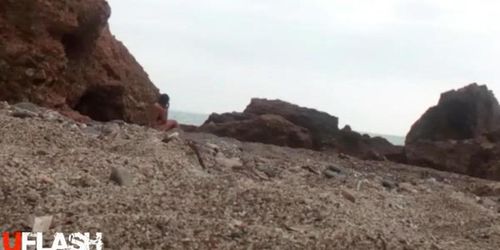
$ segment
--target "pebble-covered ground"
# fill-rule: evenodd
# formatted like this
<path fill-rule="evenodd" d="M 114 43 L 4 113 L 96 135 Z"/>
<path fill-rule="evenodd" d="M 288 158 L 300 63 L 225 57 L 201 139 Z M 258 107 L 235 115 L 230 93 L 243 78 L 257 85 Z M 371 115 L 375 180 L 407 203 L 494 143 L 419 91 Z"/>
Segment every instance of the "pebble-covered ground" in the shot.
<path fill-rule="evenodd" d="M 374 162 L 362 161 L 345 156 L 252 143 L 245 143 L 204 134 L 180 134 L 178 138 L 167 139 L 166 135 L 143 127 L 115 122 L 86 125 L 73 122 L 54 112 L 25 103 L 10 106 L 2 102 L 0 109 L 0 231 L 33 231 L 33 217 L 53 216 L 46 233 L 84 231 L 103 232 L 105 249 L 406 249 L 500 249 L 500 184 L 444 172 L 386 162 Z"/>

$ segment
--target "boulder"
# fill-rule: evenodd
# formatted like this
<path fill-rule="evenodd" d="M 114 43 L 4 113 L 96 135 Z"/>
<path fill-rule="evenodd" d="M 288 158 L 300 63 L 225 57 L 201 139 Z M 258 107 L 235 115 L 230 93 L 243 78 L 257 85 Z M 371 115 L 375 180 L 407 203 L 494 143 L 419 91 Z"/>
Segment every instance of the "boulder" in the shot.
<path fill-rule="evenodd" d="M 367 135 L 362 135 L 354 131 L 347 125 L 342 130 L 338 130 L 338 118 L 317 110 L 298 106 L 284 101 L 253 98 L 243 113 L 236 112 L 220 114 L 211 114 L 205 123 L 196 131 L 212 133 L 221 136 L 232 137 L 240 140 L 273 144 L 281 146 L 299 147 L 320 150 L 332 150 L 370 160 L 393 160 L 404 163 L 404 152 L 402 147 L 394 146 L 388 141 L 380 137 L 371 138 Z"/>
<path fill-rule="evenodd" d="M 500 180 L 500 166 L 497 162 L 500 158 L 500 105 L 492 92 L 484 85 L 478 85 L 474 83 L 463 88 L 446 92 L 441 95 L 438 105 L 429 109 L 413 126 L 406 138 L 405 153 L 408 163 L 453 172 L 489 179 Z"/>
<path fill-rule="evenodd" d="M 247 115 L 256 115 L 271 114 L 281 116 L 292 123 L 304 128 L 308 129 L 312 136 L 314 145 L 316 147 L 320 147 L 323 143 L 336 135 L 339 130 L 338 125 L 338 118 L 317 110 L 303 107 L 279 100 L 271 100 L 254 98 L 246 108 L 243 113 Z"/>
<path fill-rule="evenodd" d="M 255 118 L 258 115 L 235 112 L 230 112 L 232 113 L 224 113 L 222 114 L 212 113 L 204 123 L 205 124 L 213 123 L 217 124 L 229 122 L 234 122 L 247 120 Z"/>
<path fill-rule="evenodd" d="M 13 103 L 27 101 L 46 107 L 64 110 L 72 110 L 99 121 L 108 121 L 116 119 L 139 123 L 146 121 L 145 112 L 148 105 L 156 99 L 158 91 L 142 68 L 130 54 L 124 45 L 111 34 L 107 21 L 111 12 L 106 0 L 68 1 L 59 0 L 13 1 L 0 1 L 0 87 L 0 99 Z"/>
<path fill-rule="evenodd" d="M 500 127 L 500 107 L 498 102 L 493 93 L 484 85 L 479 85 L 474 83 L 463 88 L 456 90 L 452 90 L 442 94 L 437 106 L 431 107 L 412 127 L 406 138 L 406 144 L 410 144 L 420 140 L 441 141 L 450 140 L 462 140 L 475 138 L 483 134 L 496 130 Z"/>
<path fill-rule="evenodd" d="M 239 121 L 232 120 L 220 123 L 216 123 L 212 121 L 206 123 L 198 129 L 201 132 L 208 132 L 219 136 L 230 137 L 243 141 L 258 142 L 283 146 L 307 148 L 312 148 L 312 142 L 311 135 L 308 130 L 292 123 L 282 117 L 275 115 L 265 114 L 267 115 L 257 115 L 250 119 Z"/>
<path fill-rule="evenodd" d="M 459 140 L 461 141 L 452 140 L 432 142 L 433 141 L 421 141 L 407 145 L 405 148 L 406 157 L 411 164 L 434 168 L 439 170 L 453 172 L 486 179 L 496 180 L 500 180 L 500 144 L 495 144 L 479 139 Z"/>
<path fill-rule="evenodd" d="M 329 143 L 324 145 L 324 149 L 332 148 L 339 152 L 360 158 L 366 160 L 390 160 L 398 162 L 405 162 L 404 151 L 403 147 L 394 145 L 384 138 L 380 137 L 371 137 L 368 135 L 363 135 L 350 129 L 342 129 Z"/>

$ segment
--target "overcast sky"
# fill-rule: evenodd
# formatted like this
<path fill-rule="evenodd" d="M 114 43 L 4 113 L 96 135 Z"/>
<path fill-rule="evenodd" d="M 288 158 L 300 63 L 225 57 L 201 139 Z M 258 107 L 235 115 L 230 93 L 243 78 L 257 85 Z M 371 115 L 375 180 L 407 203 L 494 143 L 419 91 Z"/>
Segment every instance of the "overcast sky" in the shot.
<path fill-rule="evenodd" d="M 436 103 L 441 92 L 475 82 L 486 84 L 500 96 L 500 1 L 492 0 L 302 0 L 109 0 L 112 7 L 111 28 L 116 37 L 125 44 L 143 66 L 155 84 L 172 98 L 172 109 L 202 113 L 240 111 L 248 104 L 251 97 L 277 98 L 325 111 L 340 118 L 341 124 L 349 124 L 356 130 L 399 135 L 404 135 L 425 110 Z"/>

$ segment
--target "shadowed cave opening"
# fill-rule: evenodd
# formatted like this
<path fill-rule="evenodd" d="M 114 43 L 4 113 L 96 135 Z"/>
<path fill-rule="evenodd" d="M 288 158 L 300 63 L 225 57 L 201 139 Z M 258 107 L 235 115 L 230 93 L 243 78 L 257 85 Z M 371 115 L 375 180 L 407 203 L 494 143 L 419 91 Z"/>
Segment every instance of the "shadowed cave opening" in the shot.
<path fill-rule="evenodd" d="M 71 60 L 74 60 L 79 58 L 83 56 L 86 50 L 84 39 L 81 38 L 74 34 L 66 34 L 61 38 L 61 42 L 64 48 L 65 53 L 67 58 Z"/>
<path fill-rule="evenodd" d="M 118 86 L 96 86 L 98 87 L 93 87 L 86 91 L 79 100 L 74 109 L 81 113 L 81 114 L 86 115 L 95 120 L 104 122 L 114 120 L 124 120 L 124 114 L 123 95 L 124 91 L 122 87 Z"/>

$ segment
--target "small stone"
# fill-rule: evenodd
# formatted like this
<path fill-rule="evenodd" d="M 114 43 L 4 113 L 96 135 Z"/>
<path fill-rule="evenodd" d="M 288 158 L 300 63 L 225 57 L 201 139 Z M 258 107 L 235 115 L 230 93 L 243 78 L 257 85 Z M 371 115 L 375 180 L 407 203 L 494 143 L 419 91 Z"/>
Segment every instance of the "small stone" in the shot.
<path fill-rule="evenodd" d="M 339 153 L 338 156 L 340 159 L 351 159 L 351 157 L 343 153 Z"/>
<path fill-rule="evenodd" d="M 304 166 L 302 166 L 302 169 L 304 169 L 312 173 L 319 175 L 321 173 L 313 167 L 308 165 Z"/>
<path fill-rule="evenodd" d="M 34 113 L 38 113 L 40 109 L 37 105 L 30 102 L 21 102 L 13 105 L 14 108 L 17 109 L 27 110 L 32 112 Z"/>
<path fill-rule="evenodd" d="M 398 184 L 390 180 L 383 180 L 382 182 L 382 186 L 390 190 L 391 190 L 397 187 L 398 185 Z"/>
<path fill-rule="evenodd" d="M 97 138 L 98 137 L 102 134 L 101 133 L 96 127 L 92 126 L 87 126 L 89 127 L 82 128 L 81 131 L 85 134 L 91 137 Z"/>
<path fill-rule="evenodd" d="M 30 111 L 29 110 L 17 109 L 13 111 L 11 115 L 14 117 L 21 118 L 32 118 L 38 116 L 38 114 Z"/>
<path fill-rule="evenodd" d="M 46 150 L 40 149 L 36 151 L 35 154 L 39 156 L 45 156 L 49 154 Z"/>
<path fill-rule="evenodd" d="M 431 177 L 426 180 L 426 181 L 430 183 L 434 183 L 432 184 L 437 183 L 437 179 L 433 177 Z"/>
<path fill-rule="evenodd" d="M 242 161 L 238 158 L 237 157 L 231 158 L 227 158 L 223 155 L 218 153 L 215 159 L 216 163 L 221 166 L 227 168 L 235 168 L 242 167 L 243 165 Z"/>
<path fill-rule="evenodd" d="M 102 133 L 105 135 L 117 135 L 120 130 L 120 126 L 118 124 L 114 123 L 109 123 L 102 127 Z"/>
<path fill-rule="evenodd" d="M 417 194 L 418 192 L 419 191 L 415 189 L 412 184 L 408 183 L 401 183 L 397 186 L 399 187 L 399 191 L 402 191 L 410 193 Z"/>
<path fill-rule="evenodd" d="M 259 165 L 255 167 L 257 168 L 256 169 L 262 172 L 268 176 L 266 177 L 273 178 L 279 175 L 279 171 L 276 169 L 270 166 L 264 165 Z"/>
<path fill-rule="evenodd" d="M 211 149 L 217 151 L 219 150 L 219 146 L 218 146 L 215 144 L 211 143 L 207 143 L 206 146 Z"/>
<path fill-rule="evenodd" d="M 323 171 L 323 173 L 327 178 L 331 178 L 338 177 L 339 175 L 339 173 L 331 170 L 329 169 L 325 169 L 327 170 Z"/>
<path fill-rule="evenodd" d="M 41 199 L 41 197 L 39 193 L 33 190 L 32 190 L 26 193 L 26 199 L 30 202 L 36 202 Z"/>
<path fill-rule="evenodd" d="M 123 168 L 117 167 L 113 167 L 112 170 L 111 177 L 110 175 L 110 180 L 111 180 L 120 186 L 131 186 L 133 181 L 132 177 L 128 171 Z"/>
<path fill-rule="evenodd" d="M 162 142 L 167 143 L 168 143 L 173 140 L 176 139 L 180 138 L 179 137 L 179 133 L 178 132 L 174 132 L 174 133 L 167 135 L 162 141 Z"/>
<path fill-rule="evenodd" d="M 85 175 L 74 178 L 70 180 L 70 185 L 78 187 L 88 188 L 89 187 L 97 186 L 98 184 L 97 180 L 93 177 L 91 175 L 85 174 Z"/>
<path fill-rule="evenodd" d="M 356 201 L 356 200 L 353 194 L 352 194 L 348 191 L 344 189 L 341 191 L 341 195 L 346 199 L 352 202 L 353 203 L 357 202 Z"/>
<path fill-rule="evenodd" d="M 50 184 L 54 184 L 54 180 L 48 176 L 44 175 L 40 175 L 42 176 L 38 176 L 40 177 L 38 178 L 40 182 Z"/>
<path fill-rule="evenodd" d="M 328 170 L 330 170 L 338 174 L 341 174 L 346 172 L 344 168 L 343 170 L 343 168 L 338 166 L 330 165 L 329 167 L 328 165 Z"/>
<path fill-rule="evenodd" d="M 32 230 L 32 232 L 46 232 L 50 229 L 51 223 L 52 225 L 53 216 L 45 216 L 41 217 L 35 217 L 34 220 Z"/>
<path fill-rule="evenodd" d="M 49 121 L 51 121 L 62 120 L 62 119 L 61 115 L 57 112 L 52 111 L 48 111 L 41 114 L 42 119 Z"/>
<path fill-rule="evenodd" d="M 127 123 L 125 121 L 121 120 L 113 120 L 111 121 L 110 122 L 110 123 L 114 123 L 120 125 L 124 125 Z"/>

